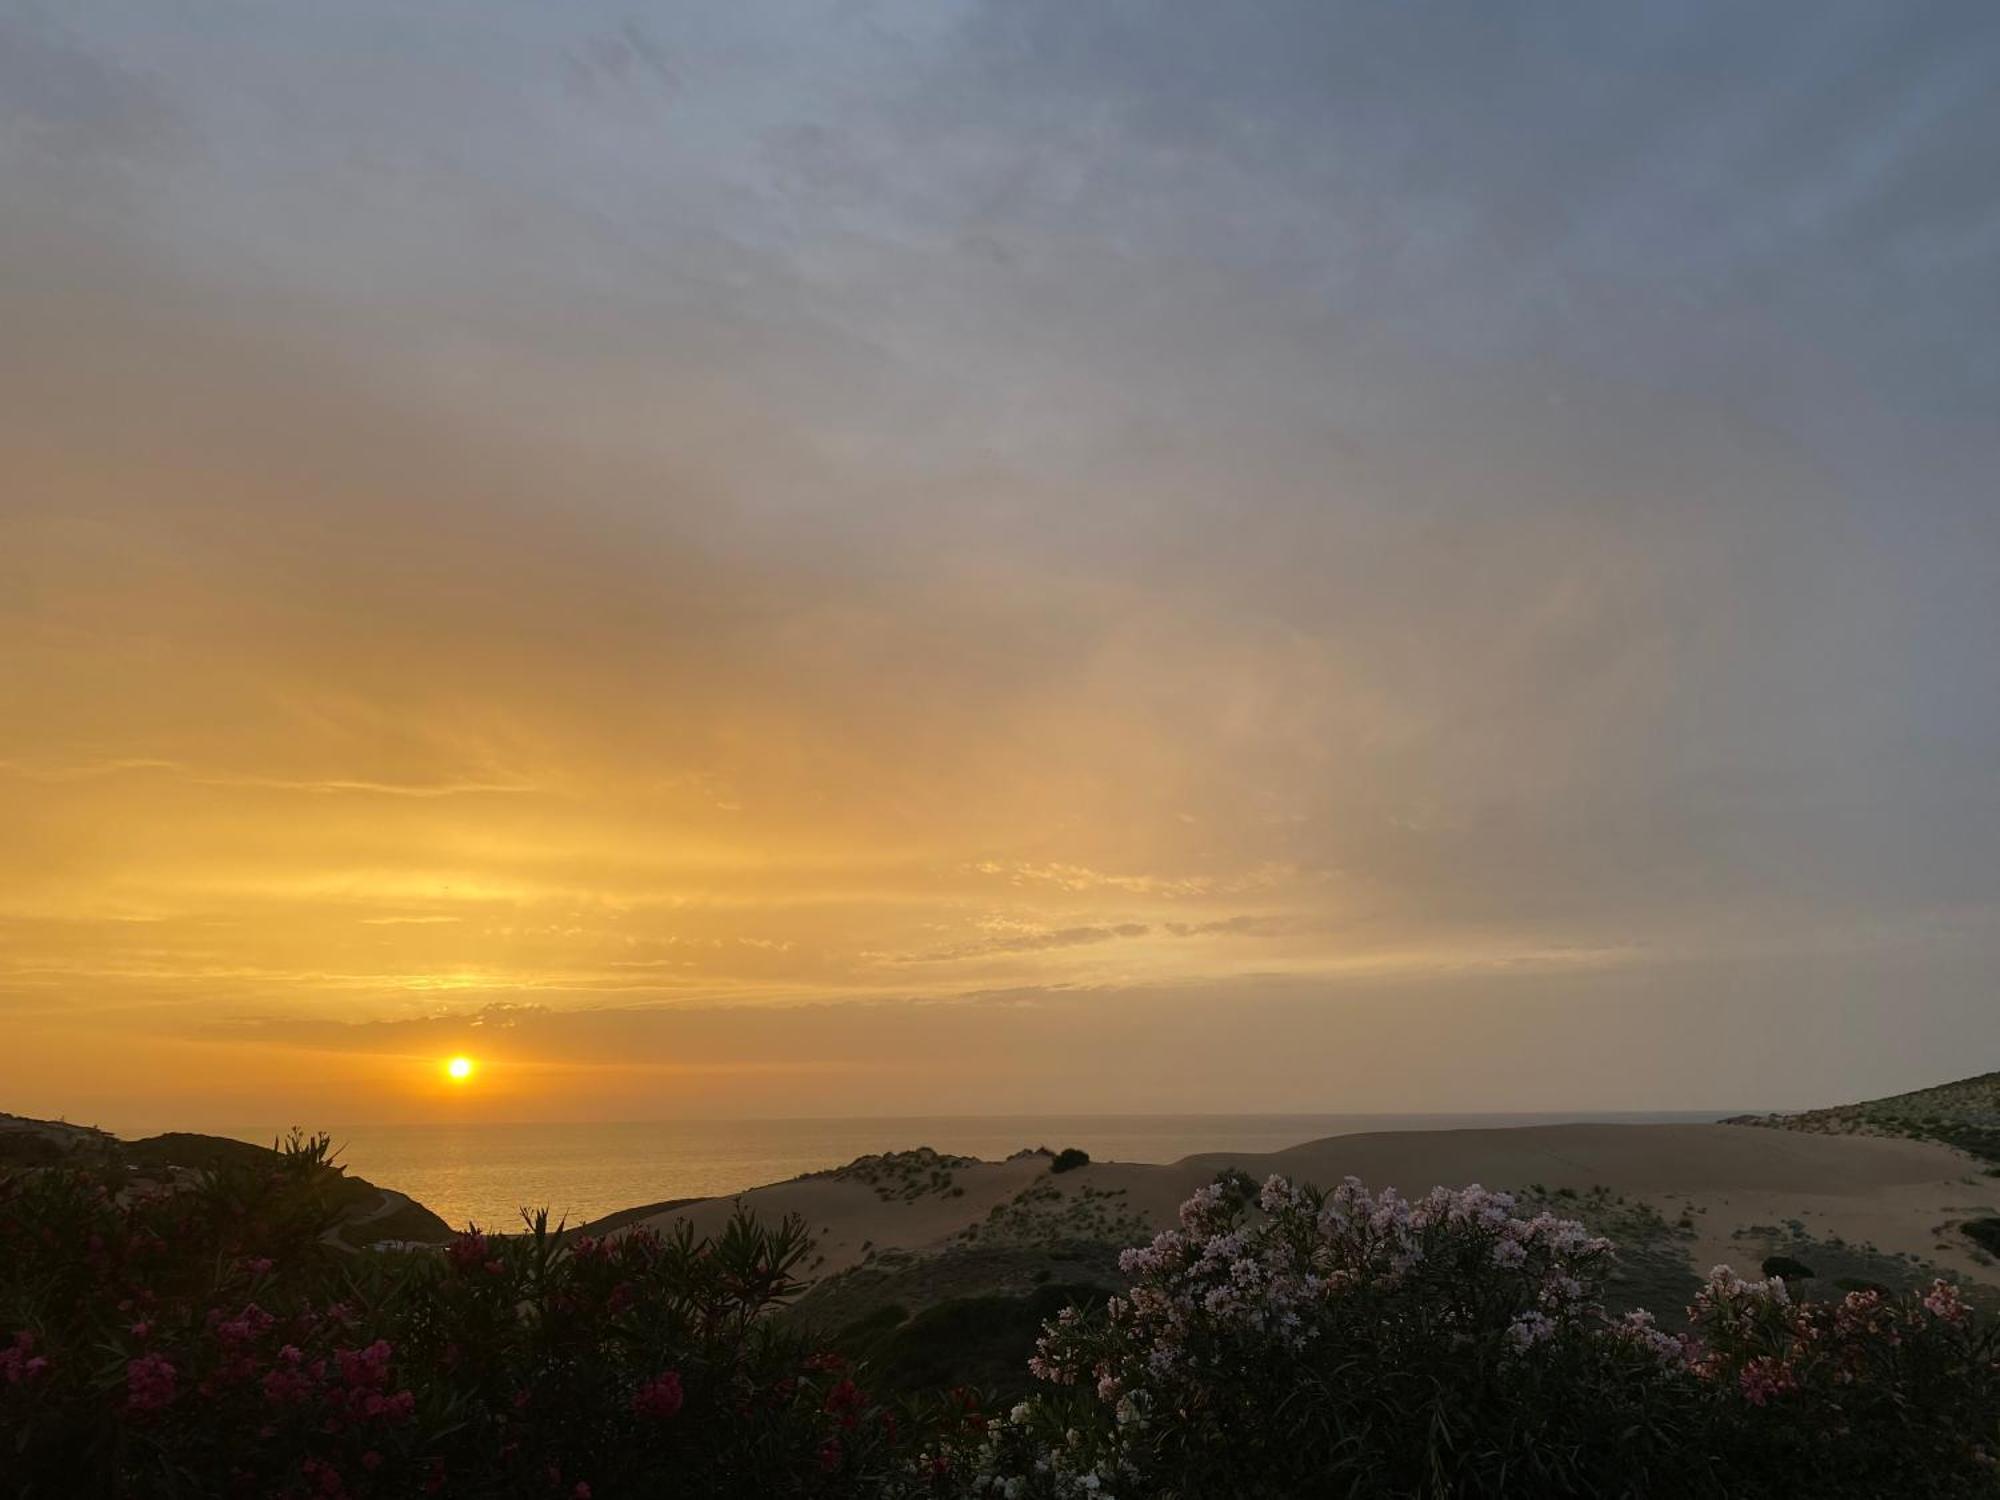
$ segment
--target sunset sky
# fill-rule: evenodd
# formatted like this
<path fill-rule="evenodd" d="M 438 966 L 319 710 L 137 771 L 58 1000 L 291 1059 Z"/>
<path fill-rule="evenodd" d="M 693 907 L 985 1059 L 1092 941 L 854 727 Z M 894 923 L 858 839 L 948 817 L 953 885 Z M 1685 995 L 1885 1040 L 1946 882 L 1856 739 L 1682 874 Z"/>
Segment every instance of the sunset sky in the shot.
<path fill-rule="evenodd" d="M 0 0 L 0 1109 L 137 1125 L 953 1112 L 1746 1108 L 1826 1102 L 2000 1068 L 2000 6 L 893 3 L 667 5 L 605 0 Z"/>

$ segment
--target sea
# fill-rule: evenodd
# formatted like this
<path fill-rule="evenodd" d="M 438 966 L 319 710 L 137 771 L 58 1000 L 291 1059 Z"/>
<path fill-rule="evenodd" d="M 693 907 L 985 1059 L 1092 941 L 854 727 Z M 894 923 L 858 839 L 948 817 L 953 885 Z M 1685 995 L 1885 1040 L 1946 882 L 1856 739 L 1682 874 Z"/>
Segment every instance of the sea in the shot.
<path fill-rule="evenodd" d="M 1716 1113 L 1656 1113 L 961 1116 L 806 1119 L 687 1120 L 617 1123 L 355 1125 L 331 1131 L 340 1160 L 352 1173 L 411 1195 L 456 1227 L 515 1228 L 523 1210 L 544 1207 L 573 1226 L 621 1209 L 672 1199 L 721 1196 L 847 1163 L 864 1154 L 923 1147 L 995 1161 L 1025 1147 L 1079 1147 L 1097 1159 L 1165 1164 L 1196 1153 L 1275 1151 L 1330 1135 L 1389 1130 L 1435 1130 L 1582 1122 L 1701 1122 L 1719 1118 Z M 227 1127 L 219 1133 L 266 1145 L 285 1132 L 274 1126 Z"/>

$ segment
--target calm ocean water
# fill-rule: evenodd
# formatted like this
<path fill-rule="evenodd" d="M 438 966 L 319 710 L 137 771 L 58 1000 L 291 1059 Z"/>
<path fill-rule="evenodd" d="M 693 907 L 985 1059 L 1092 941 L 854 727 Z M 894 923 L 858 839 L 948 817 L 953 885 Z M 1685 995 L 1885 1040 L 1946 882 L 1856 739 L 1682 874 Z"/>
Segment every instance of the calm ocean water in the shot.
<path fill-rule="evenodd" d="M 995 1160 L 1025 1146 L 1079 1146 L 1098 1159 L 1167 1163 L 1198 1151 L 1269 1152 L 1329 1135 L 1379 1130 L 1440 1129 L 1586 1121 L 1714 1120 L 1712 1113 L 1484 1115 L 1271 1115 L 939 1117 L 648 1122 L 615 1124 L 372 1125 L 333 1130 L 343 1163 L 356 1174 L 408 1193 L 452 1223 L 511 1228 L 522 1206 L 545 1206 L 574 1223 L 632 1206 L 673 1198 L 722 1195 L 843 1164 L 863 1154 L 927 1145 L 943 1151 Z M 224 1133 L 263 1144 L 282 1132 L 270 1127 L 242 1127 Z"/>

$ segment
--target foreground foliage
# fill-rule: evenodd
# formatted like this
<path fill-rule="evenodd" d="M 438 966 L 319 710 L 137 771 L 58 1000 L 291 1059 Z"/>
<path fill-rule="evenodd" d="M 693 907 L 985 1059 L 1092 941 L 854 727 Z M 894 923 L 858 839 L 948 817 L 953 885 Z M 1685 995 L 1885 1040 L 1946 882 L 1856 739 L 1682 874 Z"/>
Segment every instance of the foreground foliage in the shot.
<path fill-rule="evenodd" d="M 1049 1327 L 1034 1366 L 1058 1393 L 1024 1405 L 981 1443 L 976 1459 L 1002 1496 L 1498 1495 L 1829 1496 L 2000 1494 L 1993 1458 L 2000 1444 L 2000 1346 L 1947 1282 L 1908 1300 L 1865 1291 L 1836 1302 L 1795 1304 L 1778 1278 L 1746 1283 L 1719 1266 L 1691 1309 L 1685 1331 L 1670 1334 L 1644 1312 L 1607 1320 L 1597 1298 L 1613 1247 L 1579 1225 L 1546 1214 L 1521 1219 L 1507 1194 L 1438 1190 L 1415 1204 L 1350 1182 L 1328 1195 L 1274 1178 L 1259 1191 L 1222 1181 L 1183 1205 L 1182 1226 L 1124 1257 L 1135 1284 L 1098 1317 L 1063 1316 Z"/>
<path fill-rule="evenodd" d="M 523 1236 L 463 1235 L 443 1251 L 355 1255 L 325 1242 L 337 1179 L 324 1139 L 294 1142 L 267 1171 L 219 1170 L 185 1190 L 114 1194 L 84 1171 L 18 1173 L 0 1188 L 0 1491 L 19 1495 L 536 1496 L 875 1494 L 906 1478 L 899 1416 L 869 1399 L 838 1356 L 811 1349 L 763 1314 L 802 1289 L 795 1273 L 811 1242 L 796 1219 L 771 1228 L 740 1215 L 713 1241 L 636 1232 L 612 1242 L 565 1235 L 538 1216 Z"/>
<path fill-rule="evenodd" d="M 638 1231 L 612 1240 L 567 1235 L 538 1216 L 520 1236 L 462 1235 L 444 1250 L 356 1254 L 330 1239 L 340 1178 L 323 1139 L 296 1139 L 276 1158 L 146 1188 L 65 1166 L 0 1178 L 0 1493 L 15 1495 L 262 1496 L 929 1496 L 1644 1495 L 1999 1495 L 2000 1384 L 1995 1337 L 1944 1282 L 1917 1299 L 1858 1292 L 1838 1302 L 1794 1304 L 1780 1279 L 1744 1283 L 1720 1268 L 1672 1332 L 1642 1313 L 1613 1321 L 1598 1306 L 1613 1247 L 1580 1226 L 1475 1188 L 1409 1202 L 1350 1183 L 1332 1192 L 1227 1177 L 1183 1206 L 1182 1226 L 1125 1255 L 1130 1295 L 1053 1318 L 1032 1364 L 1039 1392 L 996 1421 L 963 1389 L 890 1404 L 867 1394 L 865 1373 L 768 1314 L 795 1296 L 811 1237 L 796 1219 L 768 1227 L 740 1214 L 713 1240 Z"/>

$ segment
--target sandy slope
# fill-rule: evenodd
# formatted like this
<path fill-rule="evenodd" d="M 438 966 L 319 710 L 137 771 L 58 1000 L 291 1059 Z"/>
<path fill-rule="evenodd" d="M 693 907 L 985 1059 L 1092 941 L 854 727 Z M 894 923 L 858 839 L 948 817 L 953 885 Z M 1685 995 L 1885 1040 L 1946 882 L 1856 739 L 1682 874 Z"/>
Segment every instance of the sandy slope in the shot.
<path fill-rule="evenodd" d="M 1724 1260 L 1752 1270 L 1757 1256 L 1732 1236 L 1737 1229 L 1801 1219 L 1813 1238 L 1871 1242 L 1885 1252 L 1913 1252 L 1979 1280 L 1995 1276 L 1972 1261 L 1963 1242 L 1938 1230 L 1970 1214 L 1994 1212 L 2000 1185 L 1958 1152 L 1930 1143 L 1851 1136 L 1818 1136 L 1727 1125 L 1607 1125 L 1356 1134 L 1327 1138 L 1276 1153 L 1195 1155 L 1169 1165 L 1099 1163 L 1055 1177 L 1042 1157 L 951 1168 L 948 1187 L 913 1179 L 910 1197 L 884 1196 L 880 1185 L 834 1177 L 808 1178 L 674 1207 L 641 1222 L 662 1226 L 685 1217 L 702 1233 L 717 1227 L 737 1201 L 767 1217 L 796 1212 L 821 1231 L 822 1276 L 856 1264 L 872 1249 L 944 1249 L 971 1225 L 982 1226 L 980 1243 L 991 1243 L 1012 1223 L 1019 1238 L 1091 1231 L 1093 1224 L 1129 1241 L 1172 1221 L 1181 1199 L 1227 1165 L 1261 1178 L 1274 1171 L 1329 1186 L 1349 1175 L 1415 1195 L 1437 1184 L 1587 1189 L 1600 1185 L 1650 1203 L 1671 1220 L 1688 1210 L 1697 1224 L 1689 1255 L 1699 1269 Z"/>

